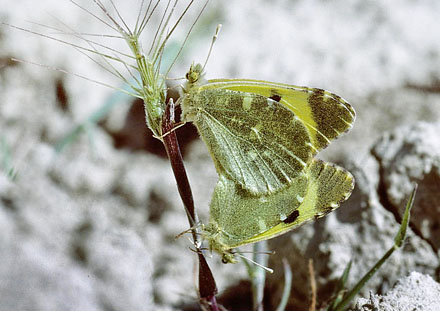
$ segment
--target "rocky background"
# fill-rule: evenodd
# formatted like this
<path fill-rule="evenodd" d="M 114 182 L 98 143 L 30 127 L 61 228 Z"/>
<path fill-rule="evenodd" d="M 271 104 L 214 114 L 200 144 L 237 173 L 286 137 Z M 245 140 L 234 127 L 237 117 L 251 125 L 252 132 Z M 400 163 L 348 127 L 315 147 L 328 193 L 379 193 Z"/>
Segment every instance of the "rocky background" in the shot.
<path fill-rule="evenodd" d="M 408 239 L 401 251 L 396 252 L 365 288 L 355 310 L 440 310 L 439 285 L 440 211 L 440 22 L 440 1 L 314 1 L 211 0 L 170 76 L 182 78 L 192 61 L 204 62 L 216 25 L 222 23 L 223 27 L 207 66 L 207 78 L 250 78 L 325 88 L 342 96 L 352 103 L 358 113 L 355 127 L 350 133 L 332 144 L 319 157 L 342 164 L 355 175 L 357 184 L 350 200 L 326 218 L 270 241 L 270 248 L 276 251 L 268 263 L 276 272 L 267 279 L 266 310 L 275 310 L 282 292 L 284 273 L 280 259 L 287 258 L 293 270 L 294 281 L 289 309 L 306 310 L 309 304 L 307 261 L 313 259 L 319 291 L 318 302 L 325 303 L 334 284 L 349 261 L 353 261 L 349 284 L 353 285 L 392 246 L 400 215 L 415 181 L 419 184 Z M 198 310 L 195 286 L 195 257 L 187 237 L 174 238 L 188 227 L 169 164 L 160 145 L 145 128 L 142 104 L 134 99 L 81 78 L 39 66 L 11 61 L 12 57 L 60 69 L 119 87 L 121 83 L 71 46 L 0 24 L 0 310 Z M 60 27 L 69 32 L 64 23 L 81 33 L 111 33 L 109 29 L 67 0 L 21 1 L 1 0 L 0 22 L 56 36 L 70 42 L 85 43 L 68 35 L 58 36 L 58 31 L 37 24 Z M 209 155 L 192 127 L 187 124 L 179 133 L 197 208 L 202 220 L 207 222 L 210 196 L 216 181 L 216 174 Z M 250 310 L 250 292 L 244 265 L 222 265 L 215 253 L 209 262 L 218 283 L 220 301 L 230 310 Z M 170 42 L 170 48 L 179 47 L 203 3 L 197 2 Z M 127 21 L 135 20 L 140 0 L 115 1 Z M 123 41 L 96 37 L 107 46 L 126 51 Z M 98 12 L 91 1 L 83 0 L 81 4 Z M 155 27 L 146 30 L 147 43 Z M 65 138 L 75 128 L 73 139 Z"/>

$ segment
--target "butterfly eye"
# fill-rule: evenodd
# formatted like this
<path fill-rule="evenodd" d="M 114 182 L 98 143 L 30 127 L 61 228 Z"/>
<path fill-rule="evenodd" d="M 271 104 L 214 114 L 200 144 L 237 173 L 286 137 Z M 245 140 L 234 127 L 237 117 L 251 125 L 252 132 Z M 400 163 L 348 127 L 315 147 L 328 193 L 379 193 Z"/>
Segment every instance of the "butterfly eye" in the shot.
<path fill-rule="evenodd" d="M 227 251 L 223 253 L 221 261 L 225 264 L 232 263 L 236 263 L 237 261 L 234 256 L 234 254 L 229 251 Z"/>
<path fill-rule="evenodd" d="M 187 72 L 185 76 L 189 83 L 195 83 L 199 80 L 200 74 L 200 73 L 192 68 L 191 68 L 189 72 Z"/>

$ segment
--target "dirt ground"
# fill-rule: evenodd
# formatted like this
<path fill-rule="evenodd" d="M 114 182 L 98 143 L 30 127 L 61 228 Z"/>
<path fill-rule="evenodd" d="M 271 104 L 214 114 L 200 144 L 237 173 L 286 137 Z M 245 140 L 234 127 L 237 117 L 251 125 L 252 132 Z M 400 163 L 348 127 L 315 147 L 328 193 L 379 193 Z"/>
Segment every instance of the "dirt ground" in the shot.
<path fill-rule="evenodd" d="M 40 25 L 60 27 L 67 32 L 66 24 L 79 33 L 111 34 L 108 27 L 67 0 L 23 1 L 0 4 L 0 44 L 0 310 L 197 310 L 197 293 L 194 289 L 196 258 L 187 235 L 175 240 L 176 235 L 189 228 L 172 172 L 162 146 L 146 128 L 142 102 L 131 97 L 78 76 L 123 88 L 123 83 L 71 46 L 6 25 L 12 25 L 84 46 L 79 38 Z M 430 276 L 435 281 L 439 280 L 440 216 L 440 122 L 440 1 L 384 1 L 380 2 L 297 0 L 272 1 L 256 0 L 211 1 L 188 39 L 187 46 L 170 73 L 170 77 L 183 78 L 192 62 L 204 62 L 217 24 L 224 24 L 206 68 L 208 78 L 246 78 L 317 87 L 332 91 L 348 100 L 358 113 L 354 128 L 319 154 L 320 158 L 340 164 L 352 172 L 356 179 L 356 188 L 348 202 L 327 217 L 270 241 L 269 247 L 277 253 L 269 257 L 269 265 L 276 272 L 267 278 L 266 310 L 276 309 L 283 287 L 282 258 L 287 258 L 292 267 L 294 280 L 289 308 L 307 310 L 309 303 L 307 264 L 309 258 L 313 258 L 319 287 L 318 301 L 324 302 L 348 262 L 354 260 L 349 284 L 353 284 L 391 247 L 398 228 L 397 220 L 416 181 L 419 185 L 409 239 L 368 284 L 362 294 L 368 298 L 368 291 L 384 295 L 398 280 L 416 271 Z M 209 217 L 209 203 L 217 178 L 212 160 L 192 125 L 186 124 L 178 133 L 199 216 L 205 224 Z M 209 261 L 220 290 L 220 301 L 230 310 L 250 310 L 250 292 L 245 265 L 223 265 L 214 253 Z M 203 4 L 198 1 L 179 26 L 169 45 L 171 51 L 177 51 Z M 114 1 L 130 24 L 136 19 L 140 1 Z M 118 50 L 128 51 L 123 41 L 99 36 L 100 43 Z M 419 310 L 440 310 L 440 302 L 435 299 Z M 155 17 L 146 32 L 146 43 L 154 34 Z M 92 1 L 78 2 L 98 13 Z M 170 86 L 182 83 L 172 80 Z M 176 94 L 177 85 L 169 93 Z M 165 64 L 173 57 L 164 57 Z"/>

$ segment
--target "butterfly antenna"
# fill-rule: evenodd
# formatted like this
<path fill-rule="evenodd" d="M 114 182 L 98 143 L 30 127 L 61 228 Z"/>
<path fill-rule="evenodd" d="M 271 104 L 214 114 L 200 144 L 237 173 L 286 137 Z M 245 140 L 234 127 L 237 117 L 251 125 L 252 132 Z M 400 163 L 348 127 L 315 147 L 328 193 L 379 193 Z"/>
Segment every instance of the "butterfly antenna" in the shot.
<path fill-rule="evenodd" d="M 213 49 L 214 44 L 216 41 L 222 27 L 222 24 L 218 24 L 216 28 L 216 31 L 212 39 L 212 40 L 208 54 L 202 69 L 202 72 L 204 72 L 205 68 L 210 57 L 211 53 Z"/>
<path fill-rule="evenodd" d="M 185 78 L 186 77 L 173 78 L 167 77 L 166 80 L 175 81 L 184 80 Z M 169 90 L 175 88 L 179 86 L 172 86 L 174 87 L 170 87 Z"/>
<path fill-rule="evenodd" d="M 237 256 L 241 257 L 241 258 L 250 262 L 266 271 L 273 274 L 274 270 L 264 266 L 243 255 L 239 254 L 241 253 L 236 253 Z"/>
<path fill-rule="evenodd" d="M 260 252 L 250 251 L 240 251 L 240 254 L 258 254 L 273 255 L 275 254 L 275 251 L 264 251 Z"/>

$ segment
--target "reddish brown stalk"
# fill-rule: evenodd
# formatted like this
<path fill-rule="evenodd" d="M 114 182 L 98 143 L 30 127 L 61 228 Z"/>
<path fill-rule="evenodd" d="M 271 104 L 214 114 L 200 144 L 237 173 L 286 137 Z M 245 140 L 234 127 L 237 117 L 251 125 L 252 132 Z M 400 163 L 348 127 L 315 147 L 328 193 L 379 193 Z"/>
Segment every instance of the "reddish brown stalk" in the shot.
<path fill-rule="evenodd" d="M 217 290 L 215 280 L 203 254 L 198 245 L 200 245 L 196 228 L 198 220 L 195 211 L 193 198 L 191 189 L 184 165 L 183 160 L 175 131 L 173 130 L 175 122 L 174 113 L 174 101 L 170 99 L 166 108 L 162 124 L 162 133 L 167 133 L 163 138 L 163 142 L 175 177 L 180 196 L 184 205 L 190 225 L 195 246 L 198 254 L 199 264 L 199 293 L 202 303 L 209 306 L 211 310 L 215 311 L 219 310 L 215 297 Z"/>

